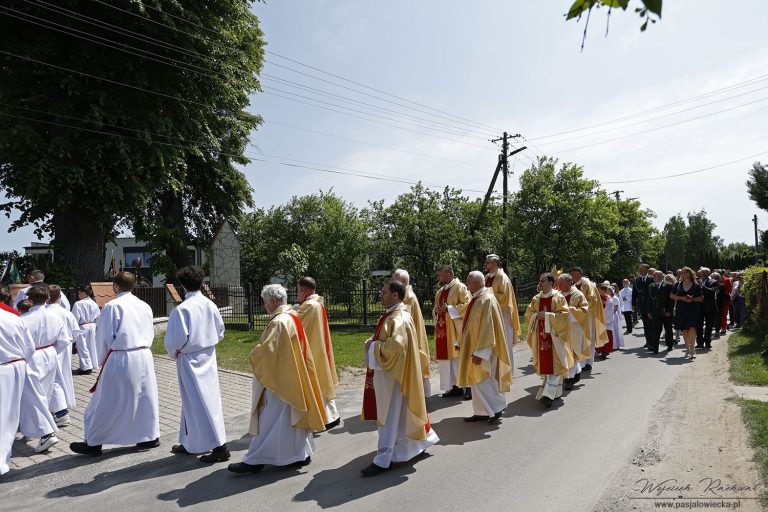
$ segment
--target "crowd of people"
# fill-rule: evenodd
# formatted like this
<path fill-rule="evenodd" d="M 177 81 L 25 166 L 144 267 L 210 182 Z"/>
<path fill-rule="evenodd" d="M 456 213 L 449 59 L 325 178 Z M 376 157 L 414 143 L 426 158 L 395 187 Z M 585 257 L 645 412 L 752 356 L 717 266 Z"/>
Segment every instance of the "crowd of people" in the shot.
<path fill-rule="evenodd" d="M 0 474 L 7 472 L 16 433 L 38 441 L 34 451 L 42 453 L 58 442 L 55 432 L 69 424 L 69 409 L 76 406 L 72 377 L 98 372 L 84 416 L 84 440 L 69 445 L 74 454 L 101 456 L 103 445 L 135 445 L 140 451 L 160 446 L 158 392 L 151 349 L 154 337 L 152 310 L 131 293 L 137 281 L 131 272 L 119 272 L 113 279 L 115 298 L 99 309 L 88 286 L 77 288 L 78 299 L 71 311 L 59 286 L 46 284 L 42 272 L 34 271 L 12 307 L 8 290 L 0 287 Z M 681 268 L 675 277 L 641 264 L 639 275 L 623 281 L 622 288 L 608 282 L 593 283 L 580 268 L 540 275 L 537 292 L 524 314 L 533 367 L 542 380 L 535 398 L 548 408 L 592 369 L 594 364 L 624 346 L 624 337 L 642 320 L 647 349 L 657 354 L 662 330 L 669 351 L 682 333 L 688 357 L 695 358 L 695 348 L 706 348 L 732 324 L 738 328 L 745 319 L 741 275 Z M 288 305 L 286 288 L 279 284 L 266 285 L 260 293 L 269 320 L 250 356 L 253 384 L 249 431 L 252 441 L 242 461 L 227 466 L 234 473 L 258 473 L 267 465 L 302 467 L 311 462 L 316 434 L 338 426 L 341 421 L 335 401 L 338 382 L 326 307 L 313 278 L 305 276 L 298 281 L 298 305 Z M 499 423 L 512 383 L 514 347 L 523 336 L 514 289 L 496 254 L 486 257 L 485 274 L 475 269 L 461 282 L 448 264 L 437 267 L 438 288 L 432 308 L 441 397 L 471 400 L 472 412 L 465 422 Z M 440 440 L 429 420 L 425 399 L 433 394 L 430 386 L 432 356 L 422 310 L 405 269 L 397 269 L 380 290 L 384 312 L 362 350 L 367 368 L 362 405 L 362 419 L 377 422 L 378 445 L 375 457 L 361 473 L 371 477 L 389 469 L 392 463 L 410 460 Z M 184 289 L 184 300 L 171 313 L 163 342 L 170 357 L 176 361 L 182 403 L 178 442 L 170 448 L 175 455 L 200 454 L 202 463 L 229 461 L 217 368 L 216 345 L 223 339 L 225 326 L 217 306 L 200 292 L 204 275 L 198 267 L 185 267 L 175 275 Z M 73 343 L 78 354 L 79 368 L 71 372 Z"/>

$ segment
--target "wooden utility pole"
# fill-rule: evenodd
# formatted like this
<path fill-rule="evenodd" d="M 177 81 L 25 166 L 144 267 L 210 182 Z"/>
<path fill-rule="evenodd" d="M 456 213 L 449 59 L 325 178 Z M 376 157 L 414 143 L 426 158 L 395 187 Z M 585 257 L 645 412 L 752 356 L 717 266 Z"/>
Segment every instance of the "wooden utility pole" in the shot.
<path fill-rule="evenodd" d="M 753 218 L 755 243 L 754 244 L 754 261 L 756 265 L 759 263 L 758 252 L 758 247 L 759 243 L 758 240 L 759 236 L 758 225 L 758 218 L 756 213 Z"/>

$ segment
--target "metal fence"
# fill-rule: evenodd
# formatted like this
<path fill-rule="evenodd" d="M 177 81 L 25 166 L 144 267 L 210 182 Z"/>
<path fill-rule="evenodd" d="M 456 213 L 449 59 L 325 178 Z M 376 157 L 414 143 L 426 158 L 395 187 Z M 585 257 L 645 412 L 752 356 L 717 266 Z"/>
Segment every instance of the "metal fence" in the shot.
<path fill-rule="evenodd" d="M 317 293 L 324 297 L 330 326 L 370 326 L 375 324 L 384 309 L 379 299 L 380 284 L 363 281 L 350 288 L 320 288 Z M 261 331 L 265 328 L 269 318 L 265 310 L 260 294 L 262 287 L 261 283 L 247 283 L 239 287 L 217 287 L 207 288 L 202 291 L 214 302 L 219 309 L 228 329 Z M 155 318 L 167 317 L 178 302 L 167 287 L 137 287 L 132 291 L 138 298 L 149 304 Z M 426 325 L 432 325 L 432 310 L 437 287 L 413 287 L 420 303 Z M 517 296 L 520 313 L 524 312 L 530 299 L 536 292 L 536 283 L 518 287 Z M 297 303 L 297 293 L 295 289 L 288 289 L 288 304 Z M 63 290 L 73 304 L 76 299 L 74 290 Z M 183 289 L 176 288 L 176 295 L 183 300 Z"/>

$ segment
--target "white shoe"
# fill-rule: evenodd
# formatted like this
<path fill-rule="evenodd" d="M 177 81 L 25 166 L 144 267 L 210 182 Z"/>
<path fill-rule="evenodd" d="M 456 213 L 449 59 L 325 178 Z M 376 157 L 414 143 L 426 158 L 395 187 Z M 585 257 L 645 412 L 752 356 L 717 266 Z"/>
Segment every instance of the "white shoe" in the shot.
<path fill-rule="evenodd" d="M 52 434 L 47 437 L 41 438 L 38 446 L 34 448 L 35 453 L 41 453 L 47 450 L 52 446 L 59 442 L 58 438 Z"/>
<path fill-rule="evenodd" d="M 55 417 L 55 423 L 57 427 L 62 427 L 66 426 L 70 424 L 70 416 L 71 415 L 67 414 L 61 417 Z"/>

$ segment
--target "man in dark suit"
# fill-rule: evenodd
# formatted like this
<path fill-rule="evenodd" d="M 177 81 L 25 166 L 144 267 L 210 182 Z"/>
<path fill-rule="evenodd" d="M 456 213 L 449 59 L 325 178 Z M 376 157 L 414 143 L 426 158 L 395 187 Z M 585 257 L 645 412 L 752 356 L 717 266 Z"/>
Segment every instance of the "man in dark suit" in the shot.
<path fill-rule="evenodd" d="M 650 285 L 648 293 L 648 308 L 651 319 L 652 331 L 653 336 L 648 348 L 654 353 L 658 353 L 661 333 L 663 327 L 665 334 L 665 340 L 668 351 L 672 350 L 674 343 L 672 322 L 674 317 L 672 315 L 674 303 L 670 298 L 672 290 L 672 286 L 663 279 L 664 275 L 662 271 L 655 271 L 653 275 L 654 283 Z"/>
<path fill-rule="evenodd" d="M 700 268 L 701 278 L 700 284 L 704 298 L 700 309 L 700 313 L 697 328 L 697 335 L 696 348 L 711 348 L 712 331 L 715 325 L 718 310 L 717 307 L 717 294 L 719 286 L 718 282 L 710 278 L 710 269 L 705 267 Z"/>
<path fill-rule="evenodd" d="M 639 275 L 635 278 L 633 286 L 633 301 L 636 305 L 636 309 L 642 322 L 646 341 L 645 348 L 651 347 L 653 336 L 652 327 L 648 309 L 649 302 L 648 297 L 649 288 L 652 282 L 652 278 L 649 274 L 650 265 L 644 263 L 639 266 Z"/>

